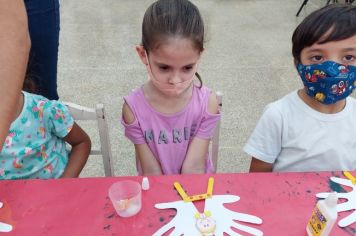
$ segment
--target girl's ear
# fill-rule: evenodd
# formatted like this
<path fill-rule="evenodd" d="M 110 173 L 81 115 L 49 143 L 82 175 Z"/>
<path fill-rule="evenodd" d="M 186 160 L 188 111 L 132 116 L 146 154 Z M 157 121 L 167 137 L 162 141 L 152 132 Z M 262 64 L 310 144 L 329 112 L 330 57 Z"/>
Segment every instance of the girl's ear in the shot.
<path fill-rule="evenodd" d="M 136 47 L 135 48 L 137 53 L 143 64 L 147 66 L 148 64 L 148 63 L 145 50 L 143 46 L 141 45 L 136 45 Z"/>

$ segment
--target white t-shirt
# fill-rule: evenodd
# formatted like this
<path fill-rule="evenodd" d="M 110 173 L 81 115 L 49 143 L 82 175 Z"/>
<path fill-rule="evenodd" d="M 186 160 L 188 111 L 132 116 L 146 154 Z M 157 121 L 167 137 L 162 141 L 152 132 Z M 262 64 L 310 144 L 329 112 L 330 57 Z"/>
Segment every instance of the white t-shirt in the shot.
<path fill-rule="evenodd" d="M 295 91 L 272 103 L 267 106 L 255 129 L 244 148 L 244 151 L 255 158 L 268 163 L 273 163 L 273 171 L 323 171 L 356 170 L 356 99 L 349 97 L 346 100 L 346 106 L 342 111 L 335 114 L 327 114 L 321 113 L 313 109 L 303 102 Z"/>

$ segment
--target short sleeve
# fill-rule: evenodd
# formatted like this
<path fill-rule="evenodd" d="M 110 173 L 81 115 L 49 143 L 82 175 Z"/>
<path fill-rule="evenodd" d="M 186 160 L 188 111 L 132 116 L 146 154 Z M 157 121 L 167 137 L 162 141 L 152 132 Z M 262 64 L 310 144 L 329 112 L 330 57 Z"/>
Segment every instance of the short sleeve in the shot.
<path fill-rule="evenodd" d="M 61 102 L 52 100 L 53 101 L 47 101 L 44 108 L 44 111 L 47 117 L 49 117 L 48 121 L 50 127 L 51 133 L 61 138 L 63 138 L 68 135 L 72 128 L 74 123 L 74 120 L 66 106 L 62 103 Z"/>
<path fill-rule="evenodd" d="M 125 136 L 135 144 L 141 144 L 146 143 L 145 139 L 143 134 L 139 123 L 136 117 L 134 122 L 130 124 L 125 123 L 123 119 L 124 118 L 121 118 L 121 122 L 124 127 L 125 131 Z"/>
<path fill-rule="evenodd" d="M 203 117 L 200 125 L 195 136 L 204 139 L 210 139 L 213 137 L 215 128 L 217 123 L 220 119 L 221 118 L 221 114 L 219 113 L 215 114 L 211 114 L 207 112 L 205 112 L 205 114 Z"/>
<path fill-rule="evenodd" d="M 244 147 L 244 151 L 248 154 L 262 161 L 269 163 L 274 163 L 276 159 L 281 151 L 282 145 L 282 137 L 283 123 L 282 114 L 277 108 L 277 107 L 270 103 L 266 108 L 262 116 L 258 122 L 246 145 Z"/>

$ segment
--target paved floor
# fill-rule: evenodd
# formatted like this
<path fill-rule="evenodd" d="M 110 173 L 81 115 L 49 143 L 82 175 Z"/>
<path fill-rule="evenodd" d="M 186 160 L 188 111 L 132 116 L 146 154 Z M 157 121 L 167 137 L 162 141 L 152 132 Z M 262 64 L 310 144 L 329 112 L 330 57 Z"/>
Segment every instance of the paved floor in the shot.
<path fill-rule="evenodd" d="M 303 0 L 192 0 L 200 9 L 205 20 L 207 31 L 207 41 L 199 72 L 202 76 L 205 84 L 214 90 L 223 91 L 223 112 L 218 172 L 247 172 L 251 158 L 243 153 L 242 149 L 264 108 L 267 104 L 300 87 L 301 83 L 294 68 L 291 53 L 291 35 L 296 26 L 307 14 L 323 5 L 327 1 L 311 0 L 298 18 L 294 17 Z M 135 175 L 133 146 L 124 136 L 120 122 L 122 101 L 122 97 L 146 80 L 146 73 L 134 50 L 134 46 L 140 42 L 141 22 L 145 10 L 153 0 L 61 0 L 61 23 L 58 76 L 59 93 L 62 100 L 74 102 L 86 106 L 92 106 L 100 102 L 105 104 L 108 115 L 114 164 L 115 175 Z M 91 156 L 81 176 L 98 176 L 103 175 L 101 156 Z M 98 136 L 92 128 L 95 123 L 79 123 L 91 134 L 95 147 L 98 142 Z"/>

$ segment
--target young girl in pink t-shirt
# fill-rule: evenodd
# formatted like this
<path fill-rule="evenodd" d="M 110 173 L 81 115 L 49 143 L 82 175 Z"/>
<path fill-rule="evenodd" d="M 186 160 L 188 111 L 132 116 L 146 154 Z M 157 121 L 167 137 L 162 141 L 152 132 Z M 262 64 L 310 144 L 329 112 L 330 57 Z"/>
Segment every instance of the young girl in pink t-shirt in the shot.
<path fill-rule="evenodd" d="M 133 143 L 135 147 L 138 172 L 144 175 L 157 174 L 203 173 L 215 171 L 208 153 L 209 142 L 213 135 L 216 124 L 220 118 L 216 96 L 208 88 L 204 87 L 197 71 L 198 63 L 203 50 L 204 34 L 204 25 L 197 7 L 187 0 L 158 0 L 147 9 L 143 19 L 142 28 L 142 44 L 135 48 L 148 73 L 148 79 L 146 83 L 129 94 L 124 99 L 122 123 L 125 128 L 125 134 Z M 195 75 L 200 82 L 196 84 L 194 80 Z"/>

